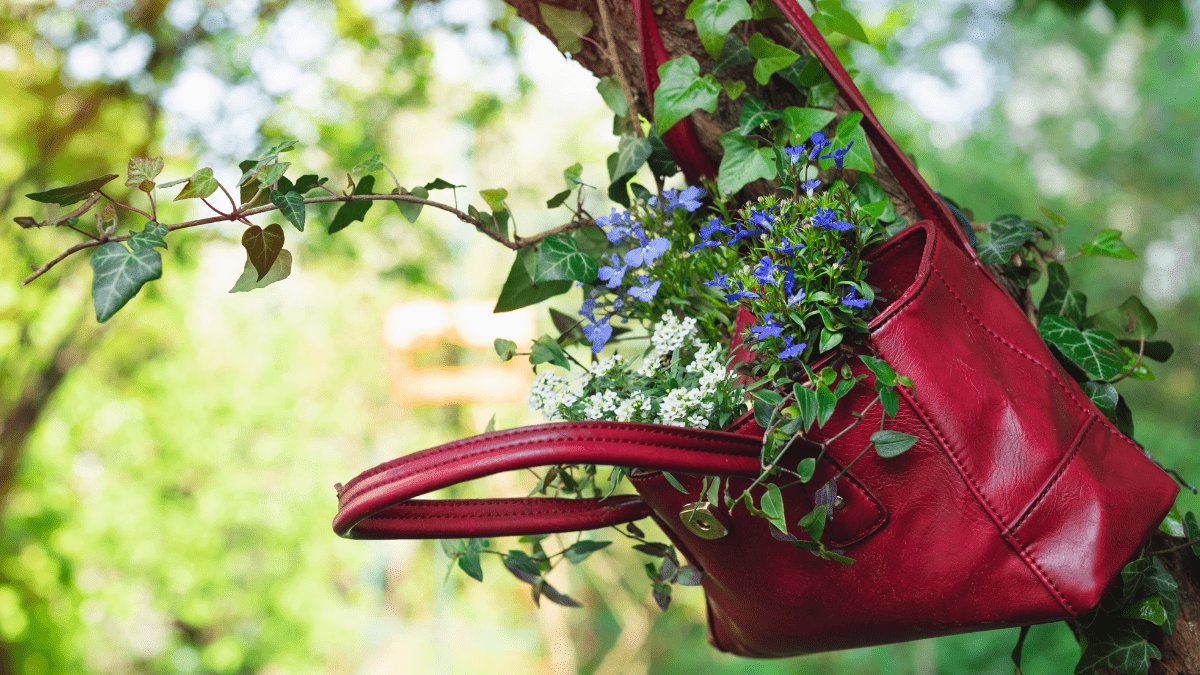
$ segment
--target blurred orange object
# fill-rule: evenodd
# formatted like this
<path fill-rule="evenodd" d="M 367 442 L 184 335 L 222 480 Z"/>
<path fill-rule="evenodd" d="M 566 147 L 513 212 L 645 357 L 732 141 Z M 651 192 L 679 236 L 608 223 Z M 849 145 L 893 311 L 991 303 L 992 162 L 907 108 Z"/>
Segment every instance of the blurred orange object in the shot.
<path fill-rule="evenodd" d="M 500 314 L 492 313 L 493 301 L 449 301 L 424 300 L 394 304 L 384 316 L 383 337 L 387 351 L 392 397 L 400 405 L 441 405 L 455 403 L 507 403 L 525 401 L 534 374 L 525 359 L 520 357 L 503 364 L 494 354 L 493 345 L 496 337 L 515 341 L 520 349 L 528 351 L 536 333 L 536 314 L 532 307 Z M 488 350 L 494 364 L 452 367 L 442 366 L 421 367 L 416 364 L 416 353 L 434 347 L 440 341 L 470 349 Z"/>

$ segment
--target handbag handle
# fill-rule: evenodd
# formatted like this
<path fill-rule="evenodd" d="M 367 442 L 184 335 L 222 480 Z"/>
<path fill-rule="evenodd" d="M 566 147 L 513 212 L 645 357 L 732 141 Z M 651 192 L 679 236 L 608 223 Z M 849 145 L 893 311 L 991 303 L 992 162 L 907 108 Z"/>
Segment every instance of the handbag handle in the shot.
<path fill-rule="evenodd" d="M 634 521 L 651 515 L 649 507 L 637 495 L 624 495 L 602 499 L 523 498 L 505 499 L 419 500 L 413 498 L 462 482 L 507 471 L 560 464 L 600 464 L 710 475 L 757 477 L 761 471 L 759 456 L 761 441 L 759 436 L 640 423 L 592 422 L 559 422 L 486 433 L 403 456 L 363 473 L 339 490 L 339 511 L 333 522 L 338 536 L 362 539 L 411 538 L 449 538 L 538 534 L 587 530 Z"/>
<path fill-rule="evenodd" d="M 861 112 L 864 131 L 886 165 L 912 200 L 922 218 L 930 220 L 978 264 L 977 255 L 965 231 L 956 225 L 957 221 L 944 203 L 925 182 L 909 159 L 885 130 L 823 36 L 795 0 L 774 0 L 775 4 L 796 30 L 817 60 L 821 63 L 851 110 Z M 716 176 L 716 171 L 700 144 L 689 116 L 663 135 L 663 139 L 690 183 L 698 176 Z M 648 92 L 652 95 L 659 83 L 657 68 L 668 59 L 651 9 L 650 0 L 632 0 L 639 33 L 644 75 Z"/>

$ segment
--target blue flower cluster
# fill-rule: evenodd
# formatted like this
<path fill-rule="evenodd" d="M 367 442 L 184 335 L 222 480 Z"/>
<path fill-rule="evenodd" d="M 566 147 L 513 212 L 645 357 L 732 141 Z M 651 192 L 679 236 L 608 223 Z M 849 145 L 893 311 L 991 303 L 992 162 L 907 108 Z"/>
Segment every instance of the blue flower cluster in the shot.
<path fill-rule="evenodd" d="M 615 316 L 625 317 L 626 297 L 642 302 L 649 302 L 656 296 L 662 282 L 654 279 L 647 273 L 629 274 L 637 283 L 626 283 L 627 273 L 637 270 L 646 271 L 671 248 L 670 241 L 664 237 L 653 237 L 647 234 L 642 223 L 637 222 L 629 210 L 619 212 L 614 207 L 609 215 L 596 218 L 597 225 L 606 230 L 606 237 L 612 246 L 627 245 L 631 247 L 622 255 L 611 253 L 606 264 L 599 267 L 597 279 L 603 286 L 597 285 L 588 293 L 578 313 L 587 321 L 583 327 L 584 336 L 592 343 L 592 353 L 599 353 L 611 338 L 614 330 L 609 321 Z M 693 212 L 701 207 L 701 200 L 708 194 L 704 188 L 689 186 L 680 191 L 667 189 L 661 197 L 651 197 L 648 205 L 665 213 L 678 208 Z M 602 306 L 601 295 L 616 296 Z"/>

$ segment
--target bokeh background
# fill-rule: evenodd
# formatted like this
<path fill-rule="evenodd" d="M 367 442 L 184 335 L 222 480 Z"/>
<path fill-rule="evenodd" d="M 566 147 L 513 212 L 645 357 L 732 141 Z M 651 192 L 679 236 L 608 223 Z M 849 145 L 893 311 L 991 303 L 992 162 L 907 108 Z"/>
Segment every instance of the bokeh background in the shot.
<path fill-rule="evenodd" d="M 484 378 L 521 386 L 527 370 L 495 371 L 495 357 L 455 326 L 483 318 L 512 261 L 507 251 L 427 208 L 414 225 L 385 203 L 336 237 L 324 235 L 319 213 L 305 235 L 288 234 L 296 262 L 290 279 L 254 293 L 228 295 L 245 262 L 234 226 L 173 233 L 163 275 L 103 327 L 93 320 L 86 259 L 76 257 L 24 288 L 25 272 L 75 242 L 70 231 L 22 231 L 11 218 L 46 214 L 23 194 L 124 169 L 128 157 L 164 155 L 169 180 L 210 165 L 227 186 L 237 182 L 236 163 L 275 140 L 299 138 L 292 171 L 334 176 L 378 151 L 408 187 L 440 177 L 469 186 L 458 199 L 473 200 L 478 189 L 506 186 L 522 233 L 562 222 L 543 202 L 561 189 L 561 169 L 582 161 L 585 181 L 602 186 L 616 139 L 593 78 L 493 0 L 397 3 L 393 0 L 116 0 L 0 1 L 0 214 L 9 225 L 0 254 L 0 673 L 590 673 L 1011 673 L 1015 630 L 773 662 L 738 660 L 705 645 L 702 593 L 682 588 L 665 615 L 651 601 L 638 554 L 619 543 L 553 578 L 587 608 L 533 607 L 525 587 L 488 559 L 482 585 L 453 572 L 436 542 L 348 542 L 330 533 L 335 485 L 384 460 L 482 430 L 493 413 L 500 428 L 536 421 L 504 387 L 469 387 Z M 1153 381 L 1121 383 L 1135 415 L 1138 440 L 1191 481 L 1200 481 L 1198 375 L 1200 363 L 1200 2 L 1052 2 L 1000 0 L 851 1 L 880 50 L 852 45 L 860 82 L 881 117 L 935 187 L 987 220 L 1006 212 L 1036 217 L 1043 206 L 1066 216 L 1075 246 L 1107 226 L 1122 229 L 1138 260 L 1078 260 L 1067 267 L 1096 311 L 1138 294 L 1158 315 L 1161 335 L 1178 350 Z M 1025 651 L 1026 674 L 1071 673 L 1079 650 L 1060 624 L 1034 628 Z M 453 404 L 401 383 L 417 369 L 469 393 Z M 462 492 L 524 494 L 527 480 L 510 475 Z M 550 329 L 544 309 L 505 330 Z M 200 215 L 185 203 L 163 206 L 168 223 Z M 1200 510 L 1200 499 L 1185 493 L 1180 507 Z M 603 196 L 592 195 L 588 207 L 606 213 Z"/>

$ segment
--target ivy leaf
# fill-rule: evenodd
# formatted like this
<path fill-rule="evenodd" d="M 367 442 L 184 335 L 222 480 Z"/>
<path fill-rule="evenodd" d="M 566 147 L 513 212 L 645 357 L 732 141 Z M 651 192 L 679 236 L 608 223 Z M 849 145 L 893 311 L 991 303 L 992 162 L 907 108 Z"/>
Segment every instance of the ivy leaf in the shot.
<path fill-rule="evenodd" d="M 1048 316 L 1041 319 L 1038 329 L 1043 339 L 1057 347 L 1070 360 L 1088 373 L 1093 379 L 1106 380 L 1119 374 L 1126 362 L 1123 352 L 1113 336 L 1107 332 L 1094 329 L 1079 330 L 1068 318 L 1054 316 Z"/>
<path fill-rule="evenodd" d="M 626 117 L 629 113 L 628 102 L 622 89 L 618 81 L 613 76 L 605 76 L 598 81 L 597 90 L 608 107 L 619 117 Z"/>
<path fill-rule="evenodd" d="M 164 167 L 164 161 L 161 156 L 153 158 L 137 157 L 129 159 L 127 170 L 128 177 L 125 183 L 126 187 L 133 187 L 149 194 L 155 187 L 154 179 L 160 174 Z"/>
<path fill-rule="evenodd" d="M 752 14 L 749 4 L 744 0 L 694 0 L 688 7 L 685 13 L 685 17 L 694 21 L 702 43 L 707 52 L 715 58 L 719 55 L 725 42 L 725 38 L 739 21 L 750 19 Z"/>
<path fill-rule="evenodd" d="M 844 116 L 839 122 L 835 131 L 835 136 L 840 139 L 845 139 L 857 129 L 858 129 L 863 118 L 863 114 L 858 111 L 851 111 Z"/>
<path fill-rule="evenodd" d="M 767 110 L 765 100 L 758 96 L 750 95 L 745 100 L 741 109 L 738 132 L 744 136 L 755 133 L 762 125 L 775 120 L 783 118 L 784 112 L 776 110 Z"/>
<path fill-rule="evenodd" d="M 1003 215 L 998 217 L 989 224 L 987 232 L 987 241 L 979 243 L 977 250 L 980 260 L 985 263 L 1005 264 L 1016 250 L 1027 242 L 1034 236 L 1036 229 L 1026 223 L 1017 215 Z"/>
<path fill-rule="evenodd" d="M 282 192 L 273 189 L 270 196 L 271 202 L 277 206 L 284 217 L 295 226 L 297 230 L 303 232 L 305 223 L 305 209 L 304 198 L 300 193 L 292 191 Z"/>
<path fill-rule="evenodd" d="M 756 32 L 751 38 L 749 45 L 750 51 L 756 60 L 753 73 L 756 80 L 763 85 L 767 84 L 772 74 L 788 66 L 798 59 L 799 54 L 780 45 Z"/>
<path fill-rule="evenodd" d="M 855 128 L 844 137 L 839 133 L 838 149 L 842 149 L 853 142 L 843 159 L 845 169 L 863 171 L 872 174 L 875 170 L 874 163 L 866 137 L 865 130 L 860 126 Z M 825 161 L 834 162 L 830 159 Z"/>
<path fill-rule="evenodd" d="M 541 16 L 560 51 L 565 53 L 574 54 L 582 49 L 582 43 L 581 36 L 587 35 L 593 29 L 593 22 L 589 15 L 582 12 L 566 9 L 543 3 L 538 4 Z"/>
<path fill-rule="evenodd" d="M 660 84 L 654 95 L 655 130 L 660 136 L 694 111 L 698 109 L 703 109 L 710 113 L 716 111 L 720 90 L 720 86 L 712 75 L 701 77 L 699 63 L 692 56 L 684 56 L 664 62 L 659 68 Z"/>
<path fill-rule="evenodd" d="M 1187 530 L 1186 537 L 1189 541 L 1195 539 L 1200 538 L 1200 523 L 1197 522 L 1197 518 L 1194 512 L 1189 511 L 1184 517 L 1184 521 Z M 1194 555 L 1200 558 L 1200 542 L 1190 547 Z"/>
<path fill-rule="evenodd" d="M 293 191 L 303 195 L 328 181 L 328 178 L 323 177 L 319 177 L 315 174 L 307 174 L 301 176 L 295 183 L 293 187 L 288 191 Z"/>
<path fill-rule="evenodd" d="M 752 142 L 745 139 L 735 128 L 723 134 L 718 138 L 725 151 L 718 172 L 718 188 L 723 194 L 728 195 L 738 191 L 747 184 L 759 179 L 773 179 L 777 172 L 774 153 L 770 148 L 759 148 Z"/>
<path fill-rule="evenodd" d="M 146 282 L 160 278 L 162 273 L 161 254 L 152 247 L 131 250 L 119 242 L 109 242 L 99 246 L 89 260 L 94 272 L 92 288 L 93 300 L 97 321 L 104 323 L 134 297 Z"/>
<path fill-rule="evenodd" d="M 653 174 L 663 178 L 672 176 L 678 173 L 678 167 L 673 156 L 663 139 L 652 131 L 647 135 L 651 148 L 651 154 L 646 161 Z"/>
<path fill-rule="evenodd" d="M 869 40 L 864 30 L 855 17 L 844 9 L 840 0 L 820 0 L 816 4 L 821 13 L 815 13 L 810 17 L 818 29 L 827 34 L 837 32 L 869 45 Z"/>
<path fill-rule="evenodd" d="M 377 172 L 383 170 L 384 166 L 380 154 L 377 153 L 372 155 L 368 158 L 358 163 L 351 171 L 352 174 L 368 174 Z"/>
<path fill-rule="evenodd" d="M 912 435 L 892 430 L 882 430 L 872 434 L 871 439 L 879 456 L 885 458 L 892 458 L 904 453 L 916 443 L 918 438 Z"/>
<path fill-rule="evenodd" d="M 534 281 L 576 281 L 587 283 L 596 279 L 599 266 L 595 258 L 579 251 L 575 240 L 568 235 L 560 234 L 546 237 L 538 246 L 538 257 L 536 271 L 534 275 Z"/>
<path fill-rule="evenodd" d="M 231 293 L 246 292 L 266 287 L 278 281 L 285 279 L 290 275 L 292 264 L 292 254 L 284 248 L 279 253 L 267 274 L 260 278 L 257 270 L 248 258 L 246 262 L 243 272 L 229 292 Z"/>
<path fill-rule="evenodd" d="M 515 357 L 517 347 L 516 343 L 507 339 L 496 338 L 494 341 L 494 349 L 502 361 L 506 362 Z"/>
<path fill-rule="evenodd" d="M 1114 229 L 1105 229 L 1100 232 L 1093 241 L 1083 244 L 1080 250 L 1083 255 L 1092 256 L 1105 256 L 1123 259 L 1133 259 L 1138 256 L 1121 240 L 1122 231 Z"/>
<path fill-rule="evenodd" d="M 397 200 L 395 203 L 400 211 L 402 216 L 411 223 L 415 223 L 423 207 L 423 204 Z M 428 199 L 429 193 L 427 189 L 423 187 L 415 187 L 410 191 L 400 188 L 400 194 L 408 194 L 423 199 Z"/>
<path fill-rule="evenodd" d="M 265 229 L 258 226 L 252 226 L 244 232 L 241 241 L 248 254 L 248 260 L 253 264 L 259 275 L 257 280 L 261 280 L 270 270 L 283 247 L 284 237 L 282 228 L 278 223 L 269 225 Z"/>
<path fill-rule="evenodd" d="M 724 88 L 730 99 L 737 100 L 745 90 L 747 85 L 744 81 L 738 80 L 729 80 L 724 83 Z"/>
<path fill-rule="evenodd" d="M 480 194 L 493 212 L 507 210 L 505 202 L 509 192 L 503 188 L 494 188 L 496 189 L 481 190 Z"/>
<path fill-rule="evenodd" d="M 1121 675 L 1144 675 L 1150 667 L 1150 658 L 1161 658 L 1161 651 L 1147 640 L 1151 625 L 1138 622 L 1120 623 L 1094 639 L 1089 639 L 1087 647 L 1075 668 L 1076 675 L 1095 672 L 1102 668 L 1114 668 Z"/>
<path fill-rule="evenodd" d="M 784 109 L 783 123 L 789 129 L 792 136 L 802 141 L 807 141 L 816 132 L 825 128 L 837 115 L 832 111 L 814 108 L 803 108 L 791 106 Z"/>
<path fill-rule="evenodd" d="M 463 188 L 467 186 L 463 185 L 457 185 L 445 180 L 441 178 L 435 178 L 434 180 L 424 185 L 425 190 L 448 189 Z"/>
<path fill-rule="evenodd" d="M 1117 407 L 1119 400 L 1119 395 L 1116 389 L 1111 383 L 1090 381 L 1082 384 L 1082 389 L 1089 398 L 1106 417 L 1115 423 L 1117 416 Z"/>
<path fill-rule="evenodd" d="M 1170 536 L 1189 540 L 1193 537 L 1189 537 L 1184 522 L 1183 517 L 1180 513 L 1177 505 L 1174 504 L 1159 526 L 1159 530 Z"/>
<path fill-rule="evenodd" d="M 767 491 L 762 495 L 760 508 L 767 516 L 770 522 L 782 531 L 787 532 L 787 526 L 783 501 L 779 487 L 773 483 L 767 485 Z"/>
<path fill-rule="evenodd" d="M 724 70 L 746 64 L 753 63 L 754 58 L 749 49 L 735 34 L 725 35 L 721 53 L 713 68 L 713 73 L 717 74 Z M 741 89 L 745 89 L 745 83 L 741 83 Z"/>
<path fill-rule="evenodd" d="M 345 202 L 339 209 L 330 223 L 328 230 L 329 234 L 336 233 L 356 221 L 362 221 L 374 202 L 372 200 Z M 356 186 L 353 192 L 354 195 L 367 195 L 372 194 L 375 178 L 369 175 L 363 177 Z"/>
<path fill-rule="evenodd" d="M 202 168 L 193 173 L 182 190 L 173 201 L 196 198 L 206 198 L 214 193 L 219 186 L 211 168 Z M 244 199 L 253 198 L 252 194 Z"/>
<path fill-rule="evenodd" d="M 1088 318 L 1089 326 L 1112 333 L 1118 340 L 1137 341 L 1153 337 L 1157 331 L 1157 321 L 1137 296 L 1131 296 L 1117 308 L 1100 312 Z"/>
<path fill-rule="evenodd" d="M 534 365 L 545 363 L 550 363 L 565 369 L 570 369 L 569 360 L 565 352 L 553 337 L 544 335 L 533 342 L 530 357 L 530 363 Z"/>
<path fill-rule="evenodd" d="M 563 551 L 564 555 L 571 564 L 578 564 L 595 552 L 603 549 L 611 545 L 611 541 L 580 540 Z"/>
<path fill-rule="evenodd" d="M 251 160 L 246 160 L 237 165 L 244 172 L 238 183 L 239 189 L 239 197 L 242 205 L 248 208 L 265 203 L 268 195 L 260 194 L 261 183 L 255 177 L 261 161 Z"/>
<path fill-rule="evenodd" d="M 643 137 L 625 136 L 619 141 L 617 156 L 617 161 L 611 177 L 614 183 L 631 176 L 651 157 L 653 150 L 650 139 Z"/>
<path fill-rule="evenodd" d="M 531 271 L 536 269 L 538 254 L 532 247 L 519 250 L 493 310 L 494 313 L 503 313 L 538 303 L 544 300 L 567 292 L 573 286 L 571 281 L 534 282 Z"/>
<path fill-rule="evenodd" d="M 563 173 L 565 185 L 569 189 L 573 189 L 577 186 L 582 185 L 586 185 L 581 179 L 582 172 L 583 168 L 581 162 L 577 162 L 564 170 Z"/>
<path fill-rule="evenodd" d="M 1048 282 L 1047 288 L 1038 308 L 1039 316 L 1048 316 L 1052 315 L 1065 317 L 1077 326 L 1081 325 L 1086 315 L 1086 308 L 1087 298 L 1083 293 L 1071 290 L 1069 278 L 1065 268 L 1061 263 L 1051 262 L 1047 264 Z"/>
<path fill-rule="evenodd" d="M 118 174 L 109 174 L 82 182 L 49 190 L 27 194 L 26 197 L 38 202 L 66 206 L 76 203 L 85 199 L 112 180 L 119 177 Z"/>
<path fill-rule="evenodd" d="M 166 249 L 167 246 L 164 240 L 169 231 L 168 227 L 164 224 L 158 223 L 154 221 L 148 221 L 142 232 L 130 232 L 131 235 L 128 241 L 128 245 L 132 250 L 137 251 L 143 249 L 158 247 Z"/>
<path fill-rule="evenodd" d="M 1126 618 L 1142 619 L 1161 626 L 1167 619 L 1167 612 L 1162 606 L 1159 597 L 1153 595 L 1152 597 L 1144 598 L 1133 606 L 1125 608 L 1119 616 Z"/>

